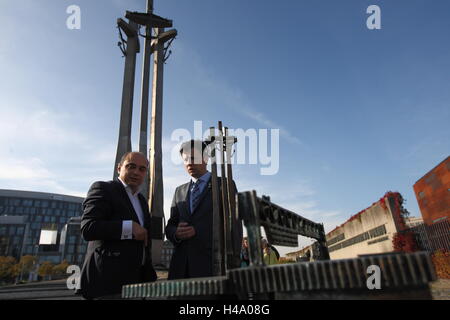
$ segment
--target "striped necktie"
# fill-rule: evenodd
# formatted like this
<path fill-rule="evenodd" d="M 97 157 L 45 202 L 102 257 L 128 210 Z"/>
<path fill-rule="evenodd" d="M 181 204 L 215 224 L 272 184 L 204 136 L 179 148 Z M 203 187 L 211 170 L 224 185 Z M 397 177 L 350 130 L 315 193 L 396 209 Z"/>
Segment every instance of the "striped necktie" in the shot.
<path fill-rule="evenodd" d="M 191 205 L 192 203 L 191 209 L 191 213 L 193 213 L 197 207 L 199 203 L 200 197 L 200 190 L 199 186 L 201 182 L 201 181 L 199 178 L 193 185 L 193 186 L 191 190 Z"/>

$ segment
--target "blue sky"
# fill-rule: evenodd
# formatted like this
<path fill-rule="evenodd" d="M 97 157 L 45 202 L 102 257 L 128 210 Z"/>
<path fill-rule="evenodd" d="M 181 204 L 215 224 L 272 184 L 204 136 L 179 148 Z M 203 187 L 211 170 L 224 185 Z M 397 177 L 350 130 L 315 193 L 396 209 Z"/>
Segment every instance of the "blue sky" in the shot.
<path fill-rule="evenodd" d="M 170 139 L 174 130 L 184 128 L 193 132 L 194 120 L 201 120 L 205 129 L 221 120 L 231 128 L 254 129 L 280 129 L 280 164 L 278 174 L 270 176 L 260 176 L 260 165 L 235 165 L 235 177 L 239 190 L 255 189 L 260 194 L 270 195 L 273 201 L 315 221 L 324 222 L 327 232 L 379 199 L 387 190 L 399 191 L 407 201 L 405 206 L 413 216 L 421 216 L 412 186 L 422 176 L 449 155 L 450 89 L 450 19 L 450 3 L 446 0 L 424 1 L 379 1 L 373 0 L 321 1 L 205 1 L 155 0 L 155 13 L 173 20 L 178 36 L 171 47 L 173 52 L 165 66 L 163 130 L 165 205 L 167 214 L 175 186 L 188 181 L 183 169 L 170 161 L 170 152 L 177 143 Z M 84 196 L 92 181 L 112 179 L 118 132 L 124 60 L 117 44 L 116 18 L 124 16 L 125 10 L 145 11 L 145 0 L 51 1 L 13 0 L 0 2 L 0 71 L 0 188 L 52 192 Z M 133 148 L 137 149 L 142 55 L 138 55 L 133 130 Z M 370 30 L 366 27 L 367 7 L 373 3 L 381 8 L 381 30 Z M 81 8 L 81 30 L 68 30 L 66 7 L 74 4 Z"/>

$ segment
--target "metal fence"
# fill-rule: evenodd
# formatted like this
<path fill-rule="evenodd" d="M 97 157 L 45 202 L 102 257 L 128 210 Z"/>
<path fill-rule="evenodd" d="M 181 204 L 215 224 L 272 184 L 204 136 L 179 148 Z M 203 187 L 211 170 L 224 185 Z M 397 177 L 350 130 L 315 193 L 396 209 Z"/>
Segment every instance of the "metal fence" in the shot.
<path fill-rule="evenodd" d="M 434 252 L 440 249 L 450 250 L 450 220 L 445 220 L 437 222 L 431 225 L 421 224 L 408 229 L 415 234 L 415 238 L 420 250 L 422 250 L 430 252 Z"/>

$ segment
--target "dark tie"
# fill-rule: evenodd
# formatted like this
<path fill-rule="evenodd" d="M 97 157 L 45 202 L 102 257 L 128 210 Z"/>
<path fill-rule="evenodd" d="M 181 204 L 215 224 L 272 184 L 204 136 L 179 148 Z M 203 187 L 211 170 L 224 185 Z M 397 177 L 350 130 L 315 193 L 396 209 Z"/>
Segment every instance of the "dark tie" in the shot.
<path fill-rule="evenodd" d="M 194 183 L 192 188 L 191 190 L 192 208 L 192 212 L 190 213 L 193 213 L 197 207 L 199 203 L 200 197 L 200 190 L 199 186 L 201 182 L 201 180 L 199 179 Z"/>

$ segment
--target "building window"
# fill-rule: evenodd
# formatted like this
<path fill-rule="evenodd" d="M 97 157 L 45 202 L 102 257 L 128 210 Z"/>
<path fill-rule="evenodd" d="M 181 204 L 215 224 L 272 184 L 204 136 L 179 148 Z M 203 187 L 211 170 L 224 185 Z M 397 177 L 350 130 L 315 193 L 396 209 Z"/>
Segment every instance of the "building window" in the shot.
<path fill-rule="evenodd" d="M 12 244 L 16 246 L 19 244 L 20 244 L 20 238 L 16 236 L 12 237 Z"/>
<path fill-rule="evenodd" d="M 9 235 L 11 236 L 15 235 L 16 229 L 16 227 L 10 227 L 9 231 Z"/>

